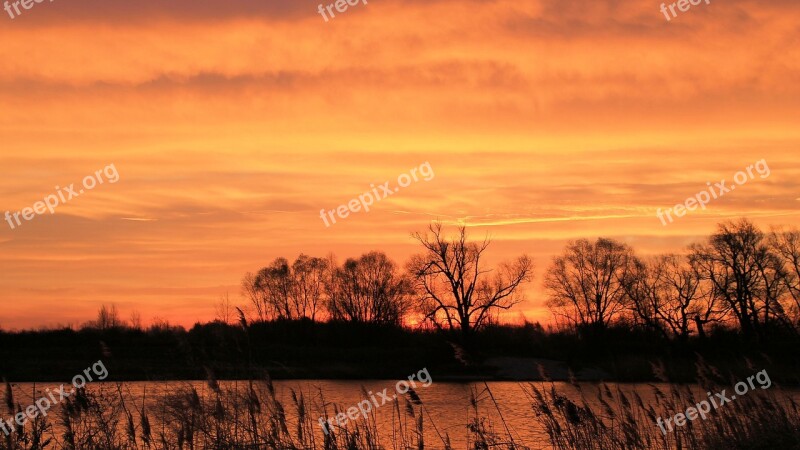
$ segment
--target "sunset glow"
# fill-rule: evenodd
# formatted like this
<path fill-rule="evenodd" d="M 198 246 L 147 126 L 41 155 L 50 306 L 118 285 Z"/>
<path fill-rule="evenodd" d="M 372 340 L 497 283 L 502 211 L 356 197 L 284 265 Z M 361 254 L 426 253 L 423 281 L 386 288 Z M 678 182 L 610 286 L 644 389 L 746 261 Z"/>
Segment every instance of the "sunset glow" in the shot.
<path fill-rule="evenodd" d="M 551 321 L 540 282 L 550 260 L 570 239 L 609 236 L 630 244 L 641 254 L 679 250 L 711 233 L 720 220 L 747 216 L 760 226 L 797 224 L 800 213 L 800 39 L 797 0 L 710 2 L 666 22 L 657 2 L 371 0 L 325 22 L 313 1 L 240 0 L 235 2 L 185 0 L 129 2 L 59 0 L 41 3 L 16 18 L 0 17 L 0 214 L 17 212 L 113 163 L 120 180 L 105 183 L 13 229 L 4 221 L 0 228 L 0 327 L 25 328 L 83 323 L 103 304 L 116 304 L 124 319 L 137 310 L 147 324 L 155 317 L 186 326 L 214 319 L 214 305 L 227 293 L 239 305 L 241 277 L 281 256 L 336 254 L 339 260 L 381 249 L 402 266 L 419 247 L 410 235 L 437 219 L 451 225 L 465 223 L 474 238 L 492 237 L 489 256 L 495 263 L 527 253 L 535 260 L 535 279 L 526 289 L 527 300 L 506 318 Z M 319 210 L 331 209 L 428 161 L 436 177 L 409 185 L 370 208 L 326 228 Z M 664 227 L 655 211 L 669 208 L 763 159 L 771 170 Z"/>

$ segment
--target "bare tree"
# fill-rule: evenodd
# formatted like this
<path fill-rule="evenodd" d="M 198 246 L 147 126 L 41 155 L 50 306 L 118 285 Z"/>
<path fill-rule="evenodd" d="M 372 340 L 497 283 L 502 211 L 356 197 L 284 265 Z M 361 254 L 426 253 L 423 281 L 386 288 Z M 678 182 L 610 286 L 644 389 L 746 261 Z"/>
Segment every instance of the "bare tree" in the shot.
<path fill-rule="evenodd" d="M 120 327 L 123 323 L 119 316 L 119 314 L 116 305 L 112 304 L 111 306 L 102 305 L 98 312 L 97 319 L 92 325 L 101 330 L 105 330 Z"/>
<path fill-rule="evenodd" d="M 309 318 L 315 321 L 321 306 L 324 292 L 324 288 L 330 268 L 329 260 L 315 257 L 311 257 L 301 254 L 292 265 L 293 285 L 292 297 L 295 310 L 298 317 Z"/>
<path fill-rule="evenodd" d="M 223 296 L 221 296 L 219 302 L 215 306 L 215 319 L 220 322 L 227 324 L 230 324 L 234 317 L 235 307 L 230 301 L 228 292 Z"/>
<path fill-rule="evenodd" d="M 797 228 L 786 231 L 779 229 L 773 229 L 768 238 L 769 245 L 773 250 L 781 265 L 786 291 L 792 303 L 790 310 L 786 313 L 791 315 L 791 319 L 795 327 L 800 326 L 800 231 Z"/>
<path fill-rule="evenodd" d="M 743 219 L 737 222 L 727 222 L 720 224 L 717 232 L 710 237 L 707 244 L 692 246 L 690 258 L 700 269 L 705 278 L 711 282 L 720 300 L 725 302 L 738 323 L 742 333 L 747 336 L 757 334 L 774 319 L 784 321 L 785 317 L 781 301 L 785 292 L 784 287 L 785 273 L 780 263 L 780 258 L 768 247 L 764 234 L 749 220 Z"/>
<path fill-rule="evenodd" d="M 257 319 L 263 321 L 274 319 L 298 319 L 307 318 L 315 321 L 322 303 L 323 287 L 329 268 L 328 260 L 308 256 L 301 254 L 291 266 L 286 258 L 277 258 L 268 266 L 262 269 L 255 275 L 251 273 L 246 274 L 242 282 L 242 287 L 245 295 L 255 308 Z"/>
<path fill-rule="evenodd" d="M 130 324 L 132 329 L 137 330 L 141 330 L 143 329 L 141 316 L 140 312 L 136 311 L 132 311 L 130 315 Z"/>
<path fill-rule="evenodd" d="M 711 284 L 705 282 L 697 267 L 691 265 L 683 255 L 667 254 L 646 262 L 635 258 L 623 284 L 634 319 L 643 323 L 646 327 L 656 330 L 665 337 L 676 337 L 685 341 L 694 328 L 700 335 L 704 334 L 703 326 L 709 322 L 717 320 L 725 314 L 725 309 L 718 305 Z"/>
<path fill-rule="evenodd" d="M 490 242 L 487 237 L 483 242 L 468 242 L 465 226 L 459 227 L 457 236 L 450 240 L 445 236 L 440 223 L 431 224 L 425 234 L 416 233 L 412 235 L 424 247 L 424 253 L 413 257 L 408 266 L 409 271 L 415 278 L 417 289 L 421 296 L 421 309 L 424 318 L 439 328 L 446 327 L 452 329 L 459 328 L 466 339 L 475 330 L 487 324 L 497 312 L 509 309 L 521 301 L 517 291 L 522 284 L 531 280 L 533 264 L 529 256 L 523 255 L 513 262 L 502 264 L 494 271 L 485 267 L 481 259 Z"/>
<path fill-rule="evenodd" d="M 759 254 L 756 259 L 757 268 L 761 286 L 760 291 L 763 305 L 762 322 L 765 326 L 770 325 L 771 320 L 776 320 L 785 325 L 794 327 L 784 305 L 790 290 L 787 284 L 789 273 L 779 254 L 768 245 L 769 240 L 765 238 L 764 244 L 759 247 Z"/>
<path fill-rule="evenodd" d="M 266 294 L 259 287 L 256 281 L 256 275 L 248 271 L 243 278 L 241 284 L 243 294 L 250 302 L 255 312 L 255 320 L 263 322 L 270 319 L 270 313 L 271 309 L 267 301 Z"/>
<path fill-rule="evenodd" d="M 669 337 L 668 331 L 661 316 L 665 301 L 661 281 L 661 271 L 662 265 L 655 262 L 641 260 L 637 258 L 633 260 L 631 270 L 626 273 L 623 285 L 630 304 L 634 322 L 641 325 L 645 328 L 657 331 L 665 337 Z"/>
<path fill-rule="evenodd" d="M 382 252 L 370 252 L 357 259 L 350 258 L 340 267 L 334 269 L 333 275 L 326 287 L 328 294 L 328 308 L 331 319 L 365 323 L 400 324 L 410 305 L 412 286 L 408 278 L 398 273 L 397 266 Z"/>
<path fill-rule="evenodd" d="M 633 251 L 626 245 L 608 238 L 599 238 L 594 244 L 586 239 L 570 242 L 562 255 L 554 258 L 545 278 L 545 285 L 550 294 L 548 305 L 555 314 L 563 317 L 573 324 L 601 331 L 624 310 L 626 294 L 623 281 L 628 278 L 633 262 Z"/>
<path fill-rule="evenodd" d="M 294 313 L 296 312 L 292 306 L 292 299 L 293 283 L 290 265 L 286 259 L 281 257 L 274 260 L 272 264 L 260 270 L 255 279 L 255 288 L 264 293 L 263 298 L 266 303 L 263 308 L 274 318 L 281 319 L 292 319 L 296 318 Z"/>

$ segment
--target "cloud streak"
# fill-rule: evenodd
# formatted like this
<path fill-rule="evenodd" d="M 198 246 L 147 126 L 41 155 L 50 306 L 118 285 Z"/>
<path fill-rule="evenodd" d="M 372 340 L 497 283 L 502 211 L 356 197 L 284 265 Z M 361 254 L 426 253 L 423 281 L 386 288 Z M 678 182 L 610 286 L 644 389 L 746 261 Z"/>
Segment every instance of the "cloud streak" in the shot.
<path fill-rule="evenodd" d="M 337 253 L 342 258 L 381 247 L 400 261 L 416 251 L 409 232 L 423 229 L 430 220 L 466 221 L 478 236 L 491 231 L 498 259 L 530 251 L 541 270 L 567 239 L 608 235 L 633 243 L 644 252 L 673 251 L 710 232 L 717 221 L 746 214 L 764 225 L 797 222 L 800 133 L 796 125 L 800 100 L 800 43 L 796 28 L 800 7 L 795 0 L 716 2 L 666 23 L 657 6 L 648 2 L 376 0 L 325 24 L 314 3 L 242 0 L 227 5 L 216 1 L 72 2 L 56 0 L 0 24 L 0 68 L 0 111 L 0 142 L 0 213 L 32 204 L 54 189 L 112 161 L 121 172 L 121 182 L 91 192 L 16 230 L 0 229 L 0 303 L 13 305 L 0 318 L 5 326 L 40 326 L 39 309 L 70 305 L 70 321 L 87 320 L 102 302 L 118 301 L 124 308 L 186 324 L 211 318 L 214 302 L 227 291 L 235 298 L 240 277 L 279 256 Z M 436 167 L 436 180 L 410 187 L 330 230 L 321 225 L 318 213 L 423 162 Z M 703 188 L 764 157 L 772 170 L 770 178 L 753 182 L 663 230 L 654 210 L 670 207 Z M 524 312 L 543 320 L 540 285 L 533 284 Z"/>

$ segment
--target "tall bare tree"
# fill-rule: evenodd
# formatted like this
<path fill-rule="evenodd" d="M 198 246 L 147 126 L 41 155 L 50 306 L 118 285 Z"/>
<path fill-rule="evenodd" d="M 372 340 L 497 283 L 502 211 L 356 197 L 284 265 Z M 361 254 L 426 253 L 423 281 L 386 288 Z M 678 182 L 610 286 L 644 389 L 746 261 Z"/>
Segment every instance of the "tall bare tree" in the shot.
<path fill-rule="evenodd" d="M 335 268 L 326 289 L 328 294 L 328 308 L 331 319 L 363 323 L 372 323 L 400 325 L 410 306 L 412 287 L 410 280 L 399 272 L 396 265 L 382 252 L 370 252 L 357 259 L 349 258 L 341 267 Z"/>
<path fill-rule="evenodd" d="M 260 291 L 265 293 L 264 298 L 267 303 L 264 308 L 270 312 L 273 317 L 277 319 L 295 319 L 295 311 L 292 307 L 292 301 L 291 297 L 293 288 L 293 282 L 291 270 L 288 260 L 282 257 L 274 260 L 272 264 L 260 270 L 255 279 L 255 287 Z"/>
<path fill-rule="evenodd" d="M 220 296 L 219 302 L 215 305 L 215 320 L 226 324 L 230 324 L 234 316 L 235 306 L 231 303 L 228 292 L 224 296 Z"/>
<path fill-rule="evenodd" d="M 103 304 L 98 312 L 96 321 L 91 324 L 100 330 L 104 330 L 121 327 L 124 324 L 119 315 L 116 305 L 107 306 Z"/>
<path fill-rule="evenodd" d="M 441 223 L 433 223 L 425 234 L 417 233 L 412 235 L 423 246 L 424 252 L 413 257 L 408 266 L 409 272 L 415 277 L 417 289 L 421 296 L 421 309 L 424 319 L 433 323 L 436 327 L 459 328 L 464 336 L 468 337 L 472 331 L 486 325 L 498 311 L 507 310 L 521 301 L 518 290 L 522 284 L 531 280 L 533 264 L 529 256 L 523 255 L 510 263 L 503 263 L 495 270 L 487 268 L 481 259 L 490 243 L 488 238 L 480 242 L 469 242 L 465 226 L 459 227 L 457 236 L 452 239 L 445 237 Z"/>
<path fill-rule="evenodd" d="M 293 287 L 292 295 L 294 307 L 298 316 L 316 320 L 317 316 L 321 309 L 324 296 L 324 289 L 326 281 L 329 277 L 330 264 L 329 260 L 316 257 L 311 257 L 301 254 L 292 265 Z"/>
<path fill-rule="evenodd" d="M 130 315 L 130 321 L 129 319 L 130 326 L 132 329 L 137 330 L 143 330 L 141 315 L 138 311 L 132 311 Z"/>
<path fill-rule="evenodd" d="M 315 320 L 322 304 L 324 283 L 328 273 L 329 265 L 327 260 L 301 254 L 291 266 L 286 258 L 277 258 L 268 266 L 263 268 L 255 275 L 251 273 L 246 274 L 242 282 L 243 291 L 253 305 L 258 319 L 262 321 L 273 319 L 299 319 L 306 318 Z"/>
<path fill-rule="evenodd" d="M 649 261 L 635 260 L 623 283 L 634 319 L 657 331 L 667 338 L 676 337 L 685 341 L 693 330 L 704 335 L 703 325 L 719 319 L 725 314 L 724 306 L 719 305 L 711 284 L 704 281 L 697 267 L 690 264 L 685 256 L 669 254 L 657 257 Z"/>
<path fill-rule="evenodd" d="M 729 307 L 743 334 L 747 336 L 759 334 L 762 328 L 777 319 L 783 322 L 785 318 L 782 300 L 785 275 L 778 256 L 769 248 L 764 234 L 753 223 L 746 219 L 735 222 L 725 222 L 719 225 L 717 232 L 710 237 L 707 244 L 692 245 L 690 258 L 701 270 L 703 274 L 713 285 L 714 291 Z"/>
<path fill-rule="evenodd" d="M 244 276 L 241 283 L 242 292 L 252 305 L 255 311 L 255 320 L 263 322 L 268 320 L 271 318 L 269 305 L 266 298 L 266 293 L 260 289 L 256 281 L 256 274 L 248 271 Z"/>
<path fill-rule="evenodd" d="M 585 239 L 570 242 L 562 255 L 555 257 L 545 276 L 545 285 L 550 295 L 548 305 L 555 314 L 566 319 L 575 325 L 600 331 L 606 328 L 625 308 L 626 293 L 624 287 L 624 282 L 628 277 L 633 265 L 633 252 L 627 245 L 608 238 L 599 238 L 593 243 Z"/>
<path fill-rule="evenodd" d="M 784 283 L 788 295 L 792 303 L 787 313 L 791 315 L 791 320 L 796 328 L 800 326 L 800 230 L 796 229 L 789 229 L 791 230 L 773 229 L 768 238 L 769 245 L 773 250 L 780 262 L 784 276 Z"/>

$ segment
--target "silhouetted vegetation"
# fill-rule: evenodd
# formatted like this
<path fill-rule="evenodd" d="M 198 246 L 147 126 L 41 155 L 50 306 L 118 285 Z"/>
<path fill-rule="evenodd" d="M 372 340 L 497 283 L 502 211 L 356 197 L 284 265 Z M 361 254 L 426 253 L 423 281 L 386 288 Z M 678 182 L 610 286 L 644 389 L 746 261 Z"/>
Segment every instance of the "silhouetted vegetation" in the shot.
<path fill-rule="evenodd" d="M 731 373 L 723 374 L 719 369 L 698 359 L 695 385 L 650 385 L 654 401 L 643 401 L 639 391 L 630 390 L 626 393 L 620 386 L 603 383 L 590 387 L 573 382 L 569 383 L 572 389 L 556 389 L 555 385 L 538 385 L 530 383 L 525 390 L 537 415 L 537 422 L 546 432 L 552 448 L 558 450 L 581 450 L 585 449 L 612 450 L 620 449 L 647 450 L 697 449 L 716 450 L 800 449 L 800 411 L 792 393 L 770 384 L 767 390 L 757 388 L 713 410 L 708 414 L 688 421 L 682 426 L 658 428 L 657 421 L 685 412 L 686 408 L 706 399 L 706 392 L 713 393 L 731 389 L 731 380 L 743 379 Z M 656 375 L 663 381 L 669 381 L 661 372 L 663 368 L 655 367 Z M 761 369 L 748 364 L 750 373 Z"/>
<path fill-rule="evenodd" d="M 465 227 L 461 226 L 457 237 L 450 240 L 445 236 L 440 223 L 429 227 L 429 233 L 414 235 L 424 249 L 423 253 L 414 257 L 408 265 L 409 271 L 417 282 L 418 308 L 423 314 L 423 319 L 440 329 L 459 329 L 466 341 L 474 331 L 495 320 L 497 311 L 510 309 L 521 300 L 516 295 L 521 285 L 531 279 L 533 263 L 525 254 L 511 264 L 504 264 L 493 271 L 482 264 L 481 259 L 490 242 L 487 238 L 482 243 L 469 242 Z M 471 346 L 472 342 L 464 342 Z"/>
<path fill-rule="evenodd" d="M 255 274 L 245 276 L 243 285 L 250 307 L 237 313 L 227 297 L 218 307 L 219 320 L 185 329 L 158 322 L 143 330 L 137 315 L 124 322 L 113 306 L 101 308 L 96 319 L 78 328 L 0 333 L 0 374 L 12 380 L 59 380 L 105 353 L 115 379 L 199 379 L 211 368 L 220 378 L 244 378 L 266 369 L 276 378 L 392 378 L 426 366 L 446 377 L 538 378 L 532 368 L 537 359 L 561 362 L 575 370 L 594 369 L 586 378 L 652 380 L 651 362 L 665 361 L 672 380 L 692 380 L 694 355 L 698 352 L 720 367 L 743 356 L 767 355 L 777 362 L 775 377 L 797 369 L 800 317 L 800 232 L 775 229 L 765 234 L 747 220 L 722 223 L 716 233 L 680 254 L 638 256 L 628 245 L 608 239 L 572 241 L 549 265 L 544 281 L 558 324 L 546 328 L 538 324 L 498 325 L 496 313 L 513 307 L 520 300 L 518 289 L 529 280 L 532 263 L 526 255 L 494 269 L 484 266 L 481 258 L 489 242 L 470 243 L 463 227 L 449 240 L 437 224 L 417 237 L 424 251 L 411 259 L 403 270 L 381 252 L 371 252 L 338 265 L 332 255 L 324 259 L 302 255 L 292 264 L 281 257 Z M 475 360 L 469 368 L 461 367 L 451 345 L 463 346 Z M 525 367 L 509 375 L 508 361 Z"/>
<path fill-rule="evenodd" d="M 709 325 L 737 331 L 748 341 L 762 340 L 774 335 L 797 334 L 800 325 L 800 232 L 776 229 L 766 234 L 747 219 L 736 222 L 724 222 L 705 243 L 692 244 L 683 254 L 658 255 L 647 258 L 637 257 L 629 246 L 603 237 L 594 243 L 584 240 L 571 242 L 562 256 L 556 257 L 547 274 L 545 284 L 551 295 L 549 303 L 557 317 L 564 319 L 566 325 L 580 331 L 593 333 L 594 338 L 601 338 L 604 330 L 612 323 L 625 324 L 633 328 L 652 330 L 667 339 L 686 340 L 691 334 L 703 338 Z"/>
<path fill-rule="evenodd" d="M 39 416 L 21 426 L 11 425 L 12 433 L 0 437 L 0 450 L 89 449 L 95 450 L 182 449 L 378 450 L 386 448 L 409 449 L 491 449 L 528 450 L 548 447 L 559 450 L 673 449 L 698 448 L 714 450 L 791 449 L 800 448 L 800 412 L 791 392 L 785 392 L 771 381 L 756 388 L 685 426 L 661 432 L 656 419 L 669 417 L 729 386 L 730 380 L 743 379 L 731 372 L 724 377 L 718 368 L 697 360 L 697 386 L 651 385 L 654 401 L 644 401 L 640 392 L 612 384 L 551 383 L 542 369 L 544 382 L 519 384 L 520 395 L 527 395 L 530 406 L 536 413 L 536 421 L 523 426 L 544 431 L 535 442 L 526 441 L 504 418 L 488 384 L 473 383 L 469 400 L 471 407 L 463 427 L 445 429 L 437 425 L 437 416 L 429 410 L 423 395 L 411 388 L 380 410 L 371 409 L 368 414 L 323 433 L 318 419 L 343 413 L 344 407 L 325 401 L 325 392 L 305 392 L 290 388 L 290 399 L 280 398 L 269 376 L 222 384 L 210 373 L 205 387 L 176 383 L 158 394 L 132 394 L 124 383 L 108 383 L 91 390 L 81 387 L 47 416 Z M 22 411 L 23 405 L 15 399 L 14 388 L 5 384 L 5 409 L 10 417 Z M 390 426 L 378 426 L 377 414 L 385 414 L 391 419 Z M 656 375 L 664 381 L 663 368 L 655 367 Z M 454 432 L 464 444 L 453 446 Z M 759 369 L 749 365 L 750 373 Z"/>

